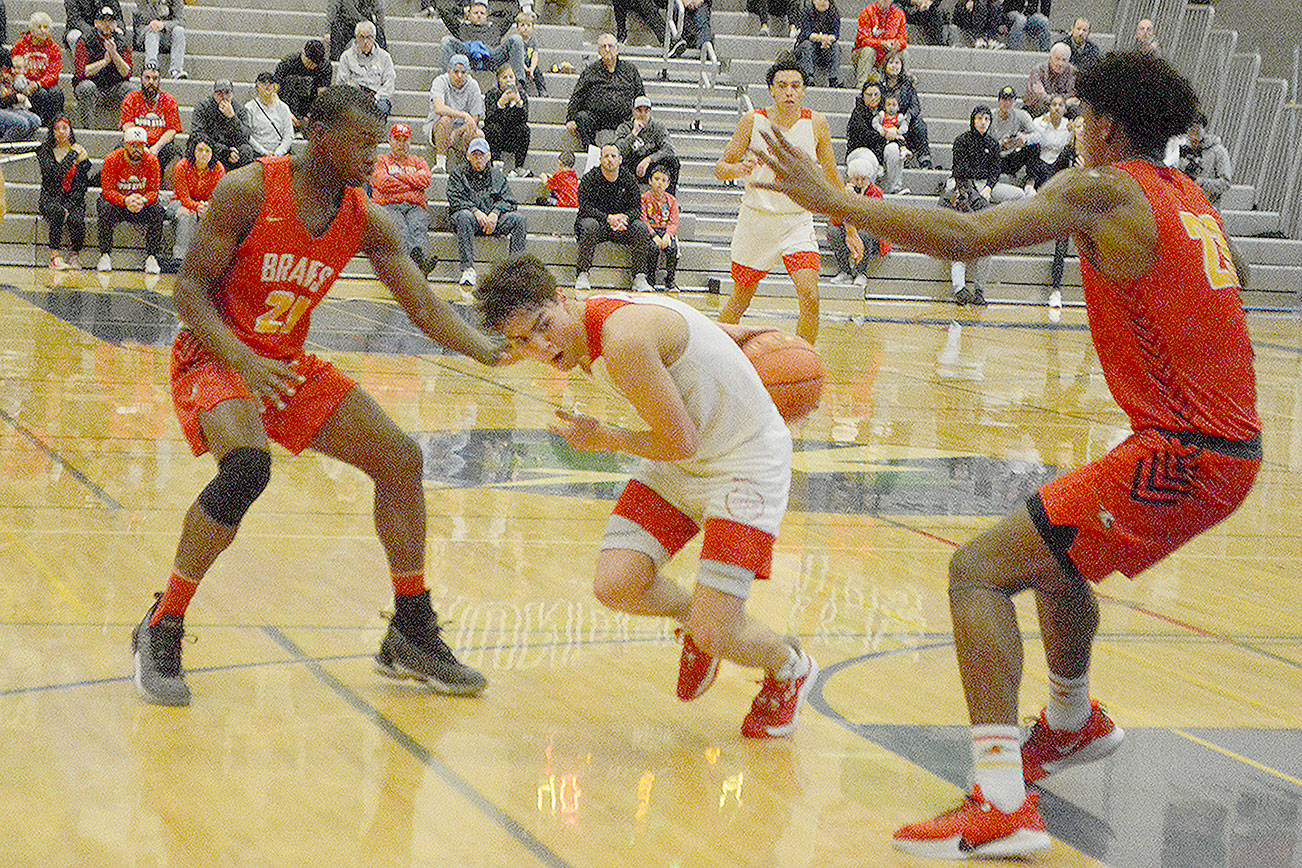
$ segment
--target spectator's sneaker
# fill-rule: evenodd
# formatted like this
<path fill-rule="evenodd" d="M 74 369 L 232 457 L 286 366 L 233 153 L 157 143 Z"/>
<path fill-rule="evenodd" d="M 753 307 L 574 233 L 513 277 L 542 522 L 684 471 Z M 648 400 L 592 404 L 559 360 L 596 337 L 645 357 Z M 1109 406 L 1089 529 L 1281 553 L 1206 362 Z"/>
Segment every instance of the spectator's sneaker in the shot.
<path fill-rule="evenodd" d="M 930 820 L 904 826 L 895 832 L 893 842 L 897 848 L 912 854 L 933 859 L 1003 859 L 1023 857 L 1048 849 L 1053 843 L 1038 809 L 1038 794 L 1028 793 L 1024 802 L 1014 813 L 1006 814 L 986 801 L 978 784 L 959 807 Z"/>
<path fill-rule="evenodd" d="M 588 272 L 581 272 L 576 275 L 574 285 L 574 289 L 579 292 L 585 292 L 591 290 L 591 284 Z"/>
<path fill-rule="evenodd" d="M 918 161 L 921 168 L 926 169 L 931 169 L 935 168 L 933 162 L 929 153 L 925 153 L 918 156 Z"/>
<path fill-rule="evenodd" d="M 1041 780 L 1064 766 L 1096 760 L 1111 754 L 1124 739 L 1124 731 L 1109 718 L 1097 700 L 1091 700 L 1091 716 L 1081 731 L 1054 730 L 1049 727 L 1043 709 L 1021 747 L 1025 781 L 1032 783 Z"/>
<path fill-rule="evenodd" d="M 145 274 L 154 275 L 158 275 L 161 271 L 159 263 L 156 257 L 152 255 L 150 255 L 145 258 L 143 269 Z"/>
<path fill-rule="evenodd" d="M 183 70 L 174 70 L 169 73 L 169 77 L 175 80 L 184 80 L 189 78 L 188 73 Z"/>
<path fill-rule="evenodd" d="M 675 58 L 681 57 L 686 50 L 688 46 L 687 42 L 683 39 L 678 39 L 670 49 L 670 57 Z"/>
<path fill-rule="evenodd" d="M 964 288 L 957 290 L 954 297 L 957 305 L 962 306 L 966 305 L 972 302 L 973 298 L 971 293 L 965 286 Z"/>
<path fill-rule="evenodd" d="M 68 270 L 69 266 L 58 253 L 51 255 L 49 269 L 56 271 L 61 271 Z"/>
<path fill-rule="evenodd" d="M 67 257 L 66 261 L 67 269 L 77 271 L 84 269 L 79 254 L 73 253 Z"/>
<path fill-rule="evenodd" d="M 663 288 L 663 292 L 668 293 L 677 293 L 679 289 L 675 281 L 671 280 L 666 280 Z"/>
<path fill-rule="evenodd" d="M 974 42 L 974 47 L 979 49 L 986 48 L 987 44 L 987 40 L 984 38 L 977 38 Z"/>
<path fill-rule="evenodd" d="M 632 279 L 631 290 L 634 292 L 652 292 L 653 288 L 651 284 L 644 275 L 638 274 Z"/>
<path fill-rule="evenodd" d="M 435 172 L 446 172 L 446 155 L 440 154 L 435 156 Z"/>
<path fill-rule="evenodd" d="M 396 679 L 410 678 L 427 684 L 440 693 L 462 695 L 477 695 L 486 687 L 486 679 L 482 674 L 460 662 L 440 636 L 441 629 L 436 615 L 432 612 L 422 636 L 409 636 L 397 627 L 395 621 L 391 621 L 381 647 L 374 657 L 375 669 L 378 673 Z"/>
<path fill-rule="evenodd" d="M 766 23 L 762 23 L 760 27 L 760 36 L 769 36 L 771 31 L 769 25 Z"/>
<path fill-rule="evenodd" d="M 860 289 L 866 289 L 868 284 L 868 275 L 861 273 L 854 278 L 854 285 Z"/>
<path fill-rule="evenodd" d="M 1061 291 L 1055 289 L 1049 294 L 1048 301 L 1048 306 L 1052 309 L 1062 309 L 1062 300 Z"/>
<path fill-rule="evenodd" d="M 473 286 L 477 279 L 477 275 L 473 267 L 469 267 L 464 269 L 460 277 L 459 283 L 463 286 Z"/>
<path fill-rule="evenodd" d="M 1001 50 L 1006 48 L 1006 44 L 1000 41 L 994 39 L 990 39 L 987 45 L 989 49 L 997 50 Z"/>
<path fill-rule="evenodd" d="M 804 673 L 785 680 L 778 680 L 773 674 L 767 674 L 749 712 L 743 722 L 742 732 L 745 737 L 756 738 L 782 737 L 791 734 L 795 729 L 799 710 L 812 690 L 819 670 L 812 658 L 800 648 L 794 640 L 790 640 L 800 658 L 797 669 Z"/>
<path fill-rule="evenodd" d="M 107 273 L 113 270 L 110 254 L 102 254 L 97 264 L 97 271 L 103 273 Z"/>
<path fill-rule="evenodd" d="M 140 696 L 151 704 L 170 706 L 186 706 L 191 702 L 191 692 L 185 683 L 181 663 L 181 643 L 184 633 L 182 618 L 165 614 L 155 626 L 150 623 L 161 601 L 162 594 L 155 594 L 155 601 L 131 636 L 134 661 L 134 683 Z"/>
<path fill-rule="evenodd" d="M 677 697 L 683 701 L 691 701 L 703 694 L 713 683 L 717 674 L 719 658 L 703 653 L 696 645 L 686 630 L 680 628 L 675 630 L 675 635 L 680 636 L 683 642 L 677 686 Z"/>
<path fill-rule="evenodd" d="M 977 287 L 972 295 L 971 303 L 976 306 L 987 306 L 987 301 L 984 295 L 983 289 L 981 287 Z"/>
<path fill-rule="evenodd" d="M 851 285 L 854 281 L 854 278 L 848 273 L 841 272 L 831 278 L 830 282 L 832 285 L 843 286 Z"/>

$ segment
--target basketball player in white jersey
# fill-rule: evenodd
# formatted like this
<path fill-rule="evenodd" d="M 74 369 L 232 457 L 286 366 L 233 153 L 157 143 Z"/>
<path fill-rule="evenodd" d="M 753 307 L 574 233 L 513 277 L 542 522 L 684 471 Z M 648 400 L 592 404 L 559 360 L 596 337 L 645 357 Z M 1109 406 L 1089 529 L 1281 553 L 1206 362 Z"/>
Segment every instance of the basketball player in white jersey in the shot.
<path fill-rule="evenodd" d="M 731 270 L 735 289 L 719 319 L 725 323 L 737 323 L 749 304 L 760 281 L 781 261 L 795 284 L 799 301 L 798 335 L 812 344 L 816 341 L 819 321 L 818 281 L 820 261 L 812 214 L 787 196 L 754 185 L 773 181 L 772 169 L 760 162 L 752 151 L 768 151 L 760 132 L 776 126 L 789 141 L 818 161 L 832 184 L 841 186 L 827 121 L 823 114 L 804 108 L 805 77 L 795 59 L 785 54 L 767 70 L 766 80 L 774 102 L 770 108 L 754 110 L 744 115 L 714 172 L 719 180 L 747 179 L 731 248 Z"/>
<path fill-rule="evenodd" d="M 577 366 L 590 374 L 594 360 L 603 356 L 612 385 L 627 398 L 649 430 L 632 431 L 559 410 L 552 429 L 580 451 L 621 451 L 647 459 L 622 493 L 605 531 L 594 586 L 595 597 L 608 607 L 635 615 L 674 618 L 684 626 L 677 693 L 684 702 L 700 696 L 714 681 L 719 658 L 766 671 L 763 685 L 742 725 L 743 735 L 754 738 L 781 737 L 795 731 L 797 713 L 814 684 L 819 668 L 793 637 L 785 639 L 747 617 L 746 602 L 753 581 L 769 577 L 773 544 L 787 506 L 793 447 L 790 434 L 760 379 L 735 340 L 755 331 L 717 324 L 686 304 L 663 296 L 595 294 L 585 300 L 559 294 L 554 277 L 536 257 L 526 255 L 502 262 L 478 286 L 475 294 L 487 328 L 505 335 L 514 359 L 529 358 L 567 372 Z M 661 573 L 661 567 L 700 530 L 704 532 L 697 582 L 691 594 Z"/>

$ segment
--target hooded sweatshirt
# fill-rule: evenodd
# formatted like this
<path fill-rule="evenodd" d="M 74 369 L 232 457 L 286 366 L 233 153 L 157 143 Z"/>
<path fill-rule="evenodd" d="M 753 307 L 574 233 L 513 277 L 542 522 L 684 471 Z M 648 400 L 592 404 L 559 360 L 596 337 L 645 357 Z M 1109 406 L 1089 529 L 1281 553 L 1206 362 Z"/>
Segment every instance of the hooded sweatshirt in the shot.
<path fill-rule="evenodd" d="M 953 143 L 953 176 L 957 181 L 970 180 L 976 182 L 978 188 L 988 184 L 992 186 L 998 181 L 1001 171 L 999 143 L 987 133 L 979 133 L 975 127 L 975 119 L 979 113 L 993 116 L 991 111 L 986 105 L 977 105 L 971 112 L 969 123 L 969 130 L 959 135 Z"/>

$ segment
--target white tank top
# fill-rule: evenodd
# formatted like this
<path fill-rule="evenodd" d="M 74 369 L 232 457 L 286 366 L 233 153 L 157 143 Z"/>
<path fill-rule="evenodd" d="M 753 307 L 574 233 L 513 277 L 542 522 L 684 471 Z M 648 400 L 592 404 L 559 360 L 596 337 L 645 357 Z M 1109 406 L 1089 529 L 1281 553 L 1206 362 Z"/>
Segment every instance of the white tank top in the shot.
<path fill-rule="evenodd" d="M 749 175 L 742 199 L 742 204 L 755 209 L 782 214 L 803 213 L 807 211 L 785 195 L 769 190 L 755 188 L 753 184 L 771 182 L 775 177 L 773 172 L 765 163 L 760 163 Z M 817 162 L 818 158 L 811 110 L 803 108 L 800 118 L 783 134 L 792 145 L 805 152 Z M 772 131 L 773 125 L 764 108 L 754 111 L 750 148 L 761 153 L 768 153 L 769 149 L 761 134 L 761 130 Z"/>
<path fill-rule="evenodd" d="M 675 463 L 689 471 L 711 473 L 727 472 L 734 464 L 738 472 L 753 466 L 753 455 L 774 455 L 791 450 L 790 433 L 754 368 L 735 341 L 712 320 L 690 306 L 673 298 L 602 292 L 601 296 L 641 305 L 655 305 L 680 313 L 688 327 L 688 340 L 679 358 L 668 367 L 668 373 L 680 391 L 686 408 L 698 430 L 698 450 L 692 458 Z"/>

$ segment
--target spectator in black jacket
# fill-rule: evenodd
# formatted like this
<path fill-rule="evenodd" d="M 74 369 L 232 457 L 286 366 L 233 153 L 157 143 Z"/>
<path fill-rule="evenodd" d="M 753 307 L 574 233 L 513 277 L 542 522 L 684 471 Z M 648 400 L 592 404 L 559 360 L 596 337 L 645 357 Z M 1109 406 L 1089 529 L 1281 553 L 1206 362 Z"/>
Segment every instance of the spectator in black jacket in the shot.
<path fill-rule="evenodd" d="M 635 98 L 633 118 L 620 125 L 615 134 L 615 143 L 621 153 L 621 161 L 629 166 L 640 182 L 648 183 L 655 168 L 664 168 L 669 179 L 668 193 L 676 195 L 678 178 L 682 163 L 675 154 L 666 129 L 659 121 L 651 119 L 652 107 L 650 98 L 644 95 Z"/>
<path fill-rule="evenodd" d="M 112 6 L 104 6 L 90 31 L 77 41 L 74 54 L 73 87 L 83 127 L 102 126 L 116 126 L 122 102 L 133 87 L 131 82 L 132 62 L 131 46 L 120 26 L 120 11 L 115 19 Z"/>
<path fill-rule="evenodd" d="M 455 169 L 449 175 L 447 200 L 449 212 L 458 241 L 462 274 L 459 281 L 462 286 L 473 286 L 478 278 L 474 269 L 474 240 L 477 235 L 509 236 L 509 253 L 516 253 L 525 250 L 527 228 L 524 216 L 520 213 L 507 181 L 501 170 L 491 164 L 491 152 L 488 142 L 481 137 L 469 142 L 466 164 Z"/>
<path fill-rule="evenodd" d="M 249 140 L 251 130 L 246 108 L 232 99 L 233 84 L 230 80 L 222 79 L 214 82 L 214 95 L 197 107 L 193 113 L 191 136 L 207 138 L 213 145 L 215 157 L 230 171 L 252 161 L 254 152 Z"/>
<path fill-rule="evenodd" d="M 526 74 L 524 59 L 525 49 L 522 37 L 515 33 L 505 33 L 509 24 L 489 17 L 487 0 L 472 0 L 466 19 L 457 22 L 458 27 L 442 39 L 441 44 L 443 70 L 449 70 L 452 56 L 465 55 L 471 60 L 473 69 L 496 70 L 508 63 L 515 72 L 518 81 L 523 81 Z"/>
<path fill-rule="evenodd" d="M 598 40 L 599 59 L 583 70 L 576 83 L 568 104 L 566 126 L 585 150 L 594 144 L 602 131 L 613 131 L 621 124 L 631 118 L 634 100 L 646 92 L 637 68 L 627 61 L 619 58 L 619 44 L 614 35 L 605 32 Z M 602 136 L 603 141 L 609 140 L 609 136 Z"/>
<path fill-rule="evenodd" d="M 275 78 L 280 87 L 279 96 L 289 107 L 293 115 L 296 129 L 301 127 L 318 92 L 331 85 L 333 74 L 332 66 L 326 59 L 326 53 L 322 40 L 312 39 L 307 41 L 300 52 L 286 56 L 276 65 Z"/>
<path fill-rule="evenodd" d="M 528 100 L 524 90 L 520 85 L 511 66 L 503 65 L 497 71 L 497 86 L 484 95 L 485 116 L 483 126 L 484 136 L 494 153 L 502 157 L 511 157 L 507 171 L 512 176 L 529 176 L 529 171 L 525 167 L 530 141 L 530 130 L 528 124 Z"/>
<path fill-rule="evenodd" d="M 868 176 L 874 179 L 881 177 L 886 160 L 885 153 L 887 141 L 874 125 L 873 120 L 877 113 L 883 110 L 884 100 L 881 85 L 870 77 L 862 86 L 860 96 L 856 101 L 848 120 L 846 135 L 847 165 L 861 159 L 870 159 L 871 171 Z"/>
<path fill-rule="evenodd" d="M 1095 65 L 1101 60 L 1101 53 L 1099 47 L 1090 38 L 1090 21 L 1084 17 L 1076 19 L 1067 41 L 1067 45 L 1071 51 L 1070 62 L 1081 73 Z"/>
<path fill-rule="evenodd" d="M 578 196 L 579 202 L 575 225 L 578 247 L 575 290 L 585 291 L 591 288 L 589 272 L 597 244 L 608 241 L 625 245 L 630 251 L 633 291 L 650 291 L 651 287 L 644 273 L 650 243 L 650 229 L 641 218 L 642 208 L 640 188 L 632 172 L 622 166 L 620 151 L 614 143 L 602 145 L 599 167 L 588 170 L 579 183 Z"/>
<path fill-rule="evenodd" d="M 1052 43 L 1049 22 L 1051 0 L 1004 0 L 1003 9 L 1009 21 L 1009 31 L 1008 48 L 1013 49 L 1029 48 L 1047 53 Z"/>
<path fill-rule="evenodd" d="M 800 64 L 807 84 L 816 85 L 816 78 L 826 80 L 829 87 L 839 87 L 841 15 L 836 3 L 831 0 L 812 0 L 806 4 L 802 4 L 792 15 L 792 26 L 798 29 L 794 50 L 795 57 Z"/>
<path fill-rule="evenodd" d="M 896 53 L 889 57 L 884 64 L 884 73 L 880 81 L 883 98 L 894 96 L 898 99 L 900 113 L 909 115 L 909 125 L 905 140 L 906 145 L 922 168 L 932 168 L 928 131 L 926 123 L 922 116 L 920 101 L 912 75 L 904 71 L 902 55 Z"/>
<path fill-rule="evenodd" d="M 354 38 L 356 25 L 363 20 L 370 20 L 376 26 L 376 41 L 379 46 L 387 50 L 387 41 L 385 33 L 385 13 L 383 0 L 326 0 L 326 16 L 331 61 L 337 61 Z"/>
<path fill-rule="evenodd" d="M 91 162 L 85 148 L 77 142 L 69 119 L 61 114 L 52 123 L 44 141 L 35 153 L 42 177 L 38 209 L 49 225 L 50 268 L 54 270 L 81 269 L 80 254 L 84 246 L 86 194 L 90 181 Z M 64 230 L 67 229 L 69 257 L 65 260 L 60 254 Z"/>
<path fill-rule="evenodd" d="M 113 11 L 115 23 L 119 31 L 124 31 L 124 22 L 119 0 L 64 0 L 65 14 L 65 26 L 64 41 L 70 53 L 75 56 L 76 44 L 83 36 L 90 33 L 94 28 L 94 24 L 103 8 L 107 7 Z"/>
<path fill-rule="evenodd" d="M 1000 144 L 988 134 L 993 114 L 987 105 L 976 105 L 971 113 L 969 130 L 959 135 L 952 146 L 954 163 L 950 178 L 941 197 L 941 204 L 962 212 L 977 211 L 989 206 L 993 188 L 1000 176 Z M 985 305 L 984 291 L 989 265 L 989 256 L 975 260 L 951 262 L 951 278 L 956 304 L 963 305 L 969 303 Z M 973 290 L 967 289 L 969 275 L 973 276 Z"/>

